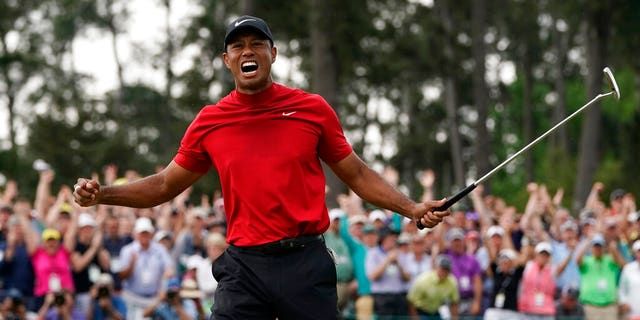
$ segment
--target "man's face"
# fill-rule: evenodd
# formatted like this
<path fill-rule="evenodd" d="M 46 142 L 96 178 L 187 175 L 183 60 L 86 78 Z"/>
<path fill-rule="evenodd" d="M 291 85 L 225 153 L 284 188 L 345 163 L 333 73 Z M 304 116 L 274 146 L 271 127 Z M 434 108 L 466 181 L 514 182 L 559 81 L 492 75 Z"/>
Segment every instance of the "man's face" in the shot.
<path fill-rule="evenodd" d="M 465 246 L 463 239 L 455 238 L 457 239 L 453 239 L 450 244 L 450 247 L 453 252 L 457 254 L 463 254 L 465 251 Z"/>
<path fill-rule="evenodd" d="M 511 270 L 512 265 L 513 267 L 513 262 L 508 258 L 501 257 L 498 261 L 498 264 L 501 270 L 505 272 Z"/>
<path fill-rule="evenodd" d="M 439 266 L 436 270 L 437 275 L 440 281 L 441 282 L 445 280 L 449 275 L 451 270 L 440 267 Z"/>
<path fill-rule="evenodd" d="M 550 253 L 543 251 L 544 252 L 537 253 L 535 257 L 536 261 L 541 265 L 547 265 L 545 264 L 549 263 L 550 257 Z"/>
<path fill-rule="evenodd" d="M 242 93 L 247 94 L 255 94 L 269 87 L 272 82 L 270 73 L 271 69 L 271 64 L 276 61 L 277 49 L 271 45 L 270 41 L 256 31 L 247 30 L 239 32 L 230 39 L 223 57 L 226 66 L 231 72 L 235 80 L 237 90 Z"/>
<path fill-rule="evenodd" d="M 599 244 L 596 244 L 592 246 L 592 248 L 591 252 L 594 257 L 599 258 L 603 256 L 603 246 Z"/>
<path fill-rule="evenodd" d="M 363 234 L 363 241 L 366 247 L 374 247 L 376 246 L 378 241 L 378 237 L 377 233 L 373 232 L 368 232 Z"/>
<path fill-rule="evenodd" d="M 425 253 L 427 249 L 427 242 L 425 238 L 423 237 L 418 237 L 414 239 L 413 239 L 411 243 L 411 247 L 413 252 L 420 253 Z"/>
<path fill-rule="evenodd" d="M 563 231 L 562 230 L 561 237 L 562 242 L 567 243 L 568 243 L 574 240 L 575 239 L 577 239 L 577 233 L 572 229 L 567 229 Z"/>
<path fill-rule="evenodd" d="M 148 247 L 151 242 L 153 235 L 151 232 L 145 231 L 143 232 L 139 232 L 137 235 L 137 239 L 143 247 Z"/>

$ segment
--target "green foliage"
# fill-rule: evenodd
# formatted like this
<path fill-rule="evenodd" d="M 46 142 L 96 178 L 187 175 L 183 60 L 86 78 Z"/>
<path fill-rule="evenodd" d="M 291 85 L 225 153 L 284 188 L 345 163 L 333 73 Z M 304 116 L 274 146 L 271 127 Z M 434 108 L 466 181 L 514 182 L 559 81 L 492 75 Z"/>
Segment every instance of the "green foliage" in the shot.
<path fill-rule="evenodd" d="M 185 128 L 204 105 L 212 104 L 232 90 L 235 83 L 220 60 L 226 23 L 240 11 L 238 0 L 199 0 L 193 2 L 200 10 L 171 33 L 177 51 L 183 48 L 197 48 L 190 58 L 190 69 L 174 75 L 171 97 L 165 88 L 126 80 L 112 91 L 98 97 L 87 95 L 86 88 L 93 79 L 68 67 L 73 42 L 93 27 L 110 36 L 126 36 L 129 14 L 126 1 L 54 0 L 36 1 L 1 1 L 0 6 L 0 40 L 10 33 L 19 35 L 19 44 L 10 50 L 4 41 L 0 47 L 0 108 L 17 95 L 29 99 L 10 121 L 28 126 L 28 144 L 0 151 L 0 172 L 34 189 L 37 176 L 30 164 L 40 157 L 56 168 L 56 184 L 70 184 L 79 176 L 87 176 L 110 163 L 147 174 L 172 160 Z M 413 195 L 421 193 L 414 172 L 431 167 L 438 173 L 438 189 L 443 196 L 455 191 L 452 182 L 451 148 L 442 89 L 444 75 L 454 76 L 464 165 L 468 179 L 485 174 L 475 171 L 475 111 L 472 91 L 471 16 L 469 0 L 458 2 L 435 1 L 432 7 L 405 0 L 322 1 L 328 10 L 321 27 L 330 35 L 330 52 L 336 59 L 338 102 L 334 105 L 348 134 L 354 137 L 353 146 L 360 153 L 371 148 L 363 137 L 368 126 L 377 127 L 385 140 L 395 141 L 397 153 L 390 157 L 374 153 L 371 160 L 397 167 Z M 516 65 L 515 83 L 490 83 L 491 161 L 494 166 L 528 143 L 523 135 L 523 65 L 528 64 L 533 72 L 531 122 L 534 138 L 554 125 L 551 114 L 556 105 L 547 101 L 554 89 L 555 59 L 551 34 L 555 26 L 564 24 L 569 57 L 562 73 L 566 86 L 567 113 L 571 113 L 593 97 L 585 96 L 585 40 L 579 28 L 586 17 L 573 14 L 584 6 L 598 5 L 598 1 L 572 2 L 500 0 L 487 2 L 487 66 L 494 59 Z M 639 40 L 638 1 L 620 0 L 612 14 L 608 65 L 613 67 L 624 98 L 618 103 L 610 99 L 603 101 L 603 134 L 598 153 L 602 161 L 595 176 L 606 184 L 640 192 L 634 177 L 640 174 L 636 152 L 640 147 L 640 119 L 636 89 L 640 70 L 637 55 Z M 255 14 L 267 19 L 282 53 L 302 59 L 301 70 L 308 80 L 311 67 L 311 1 L 254 1 Z M 566 124 L 570 144 L 566 150 L 551 150 L 549 142 L 543 141 L 524 156 L 533 158 L 535 180 L 553 190 L 564 189 L 567 207 L 576 178 L 582 115 Z M 492 192 L 522 210 L 527 199 L 523 157 L 492 178 Z M 140 52 L 162 72 L 173 58 L 163 42 L 157 43 L 158 52 Z M 385 122 L 368 107 L 381 98 L 390 101 L 395 117 Z M 193 194 L 210 193 L 219 187 L 214 170 L 196 184 Z M 432 100 L 424 98 L 424 89 L 439 90 L 440 96 Z M 447 4 L 450 27 L 439 10 Z M 41 21 L 30 20 L 41 15 Z M 450 44 L 449 54 L 443 51 Z"/>

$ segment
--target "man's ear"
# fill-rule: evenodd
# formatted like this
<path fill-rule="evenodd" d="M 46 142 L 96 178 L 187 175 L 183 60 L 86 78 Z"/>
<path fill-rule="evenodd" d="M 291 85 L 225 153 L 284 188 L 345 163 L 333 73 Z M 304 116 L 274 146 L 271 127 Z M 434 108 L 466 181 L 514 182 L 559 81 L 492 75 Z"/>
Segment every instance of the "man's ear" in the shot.
<path fill-rule="evenodd" d="M 228 54 L 225 52 L 223 52 L 222 56 L 225 66 L 229 69 L 231 69 L 229 64 L 228 61 L 229 57 L 228 59 Z"/>
<path fill-rule="evenodd" d="M 272 58 L 272 62 L 273 64 L 276 60 L 277 53 L 277 49 L 275 46 L 271 48 Z"/>

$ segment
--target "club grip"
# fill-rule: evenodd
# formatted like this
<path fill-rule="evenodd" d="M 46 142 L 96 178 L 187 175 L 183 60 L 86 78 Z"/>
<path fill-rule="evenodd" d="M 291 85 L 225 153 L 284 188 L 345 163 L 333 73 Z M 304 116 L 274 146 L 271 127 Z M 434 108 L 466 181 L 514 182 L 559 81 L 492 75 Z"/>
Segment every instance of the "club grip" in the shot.
<path fill-rule="evenodd" d="M 472 191 L 477 187 L 475 184 L 471 184 L 464 189 L 460 191 L 456 194 L 450 198 L 441 206 L 432 210 L 435 212 L 438 211 L 445 211 L 450 208 L 450 207 L 468 194 Z M 420 219 L 418 219 L 416 224 L 417 224 L 418 229 L 423 229 L 426 227 L 422 224 Z"/>

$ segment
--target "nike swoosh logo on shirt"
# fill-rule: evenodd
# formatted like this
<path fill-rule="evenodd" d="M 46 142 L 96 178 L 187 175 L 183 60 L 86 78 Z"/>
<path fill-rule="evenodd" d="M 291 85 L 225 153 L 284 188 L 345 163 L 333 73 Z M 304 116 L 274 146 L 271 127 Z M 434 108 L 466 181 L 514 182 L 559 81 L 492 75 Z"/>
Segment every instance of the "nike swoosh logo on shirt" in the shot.
<path fill-rule="evenodd" d="M 257 21 L 254 19 L 246 19 L 239 21 L 235 22 L 235 27 L 237 27 L 243 23 L 249 21 Z"/>
<path fill-rule="evenodd" d="M 283 112 L 282 115 L 285 116 L 290 116 L 296 113 L 298 111 L 293 111 L 291 112 Z"/>

